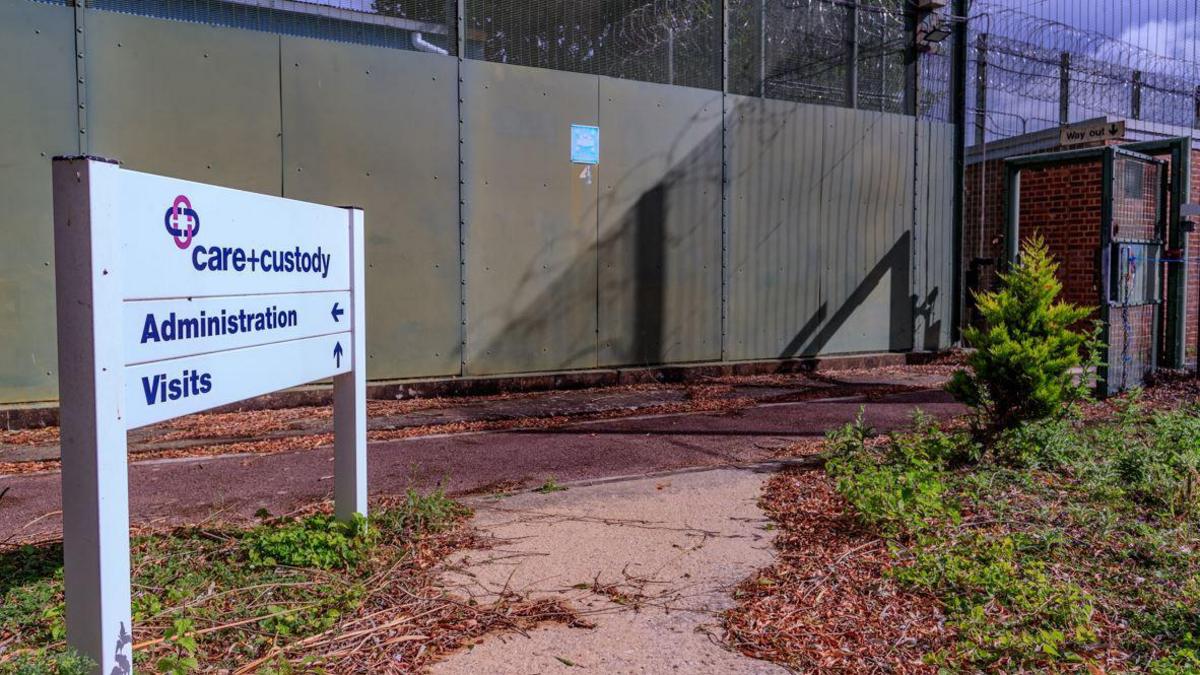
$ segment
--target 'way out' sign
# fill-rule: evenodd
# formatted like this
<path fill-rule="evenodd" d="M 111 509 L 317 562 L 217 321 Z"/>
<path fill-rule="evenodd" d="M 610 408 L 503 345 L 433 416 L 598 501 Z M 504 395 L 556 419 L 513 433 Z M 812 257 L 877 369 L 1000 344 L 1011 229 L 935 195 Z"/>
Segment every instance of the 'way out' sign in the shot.
<path fill-rule="evenodd" d="M 105 675 L 132 672 L 128 492 L 126 434 L 127 430 L 332 376 L 334 384 L 335 500 L 339 518 L 366 512 L 363 211 L 317 205 L 125 170 L 111 162 L 90 158 L 60 158 L 53 167 L 67 635 L 69 645 L 96 661 Z"/>
<path fill-rule="evenodd" d="M 1126 121 L 1112 122 L 1102 120 L 1063 126 L 1060 130 L 1060 146 L 1064 147 L 1122 139 L 1126 136 L 1127 126 Z"/>

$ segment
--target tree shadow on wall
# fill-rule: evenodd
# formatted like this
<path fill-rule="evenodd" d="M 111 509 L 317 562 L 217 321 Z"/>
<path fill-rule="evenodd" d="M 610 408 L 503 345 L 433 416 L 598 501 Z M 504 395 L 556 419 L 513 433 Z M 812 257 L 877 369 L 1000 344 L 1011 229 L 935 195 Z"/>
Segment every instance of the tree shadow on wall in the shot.
<path fill-rule="evenodd" d="M 503 326 L 470 353 L 488 355 L 512 351 L 521 346 L 539 363 L 537 370 L 709 360 L 720 358 L 721 226 L 722 135 L 720 93 L 685 99 L 695 107 L 667 141 L 623 164 L 619 175 L 613 173 L 616 163 L 600 164 L 592 173 L 598 199 L 574 219 L 555 213 L 563 222 L 555 236 L 541 241 L 537 250 L 521 256 L 526 264 L 509 304 L 494 309 L 493 320 L 503 314 Z M 560 324 L 584 319 L 569 302 L 583 299 L 578 287 L 589 268 L 596 270 L 590 279 L 591 339 L 574 344 L 544 344 L 563 331 Z M 594 239 L 548 278 L 543 262 L 554 257 L 584 229 L 589 227 Z M 541 187 L 541 178 L 530 182 Z"/>
<path fill-rule="evenodd" d="M 597 168 L 598 201 L 581 216 L 584 223 L 596 223 L 596 237 L 548 280 L 542 265 L 568 237 L 579 237 L 580 222 L 563 222 L 563 235 L 545 240 L 527 261 L 498 332 L 484 338 L 482 353 L 523 348 L 539 365 L 524 370 L 551 370 L 612 365 L 633 366 L 720 359 L 722 158 L 724 142 L 718 93 L 716 111 L 692 113 L 662 150 L 648 152 L 613 176 L 613 163 Z M 865 113 L 835 146 L 838 151 L 814 171 L 806 171 L 804 155 L 780 164 L 777 156 L 803 147 L 798 134 L 823 132 L 790 124 L 786 112 L 797 105 L 755 100 L 747 102 L 756 134 L 753 145 L 736 151 L 750 155 L 730 164 L 730 184 L 745 181 L 756 208 L 745 222 L 731 222 L 731 228 L 741 228 L 746 260 L 730 258 L 730 285 L 743 283 L 736 273 L 738 265 L 761 265 L 772 282 L 763 294 L 740 297 L 730 288 L 730 302 L 746 302 L 751 328 L 769 333 L 773 349 L 766 344 L 745 358 L 786 358 L 832 351 L 906 350 L 939 345 L 939 288 L 912 289 L 913 241 L 911 212 L 889 201 L 891 195 L 913 191 L 912 174 L 872 166 L 861 157 L 913 152 L 912 137 L 872 126 L 895 120 Z M 554 358 L 546 358 L 548 338 L 561 333 L 555 324 L 582 318 L 563 303 L 587 300 L 595 307 L 595 339 L 556 345 Z M 862 272 L 842 271 L 827 260 L 833 234 L 846 246 L 857 236 L 867 241 L 853 254 L 857 265 L 870 265 Z M 583 268 L 596 270 L 593 298 L 582 290 Z M 836 180 L 846 184 L 833 207 L 824 186 Z M 871 348 L 860 348 L 843 337 L 857 331 Z M 789 250 L 807 251 L 807 258 L 789 258 Z M 915 335 L 917 317 L 923 321 L 923 335 Z M 827 280 L 835 272 L 844 290 Z M 735 107 L 730 116 L 748 111 Z M 731 333 L 747 327 L 730 325 Z"/>

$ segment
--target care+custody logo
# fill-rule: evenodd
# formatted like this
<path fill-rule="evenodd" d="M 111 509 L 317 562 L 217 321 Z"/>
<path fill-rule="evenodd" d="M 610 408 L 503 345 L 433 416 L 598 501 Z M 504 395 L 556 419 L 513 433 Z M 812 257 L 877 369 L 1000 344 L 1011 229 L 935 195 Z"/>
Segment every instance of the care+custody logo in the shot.
<path fill-rule="evenodd" d="M 173 203 L 166 211 L 164 218 L 165 229 L 174 239 L 176 246 L 180 249 L 186 250 L 191 244 L 194 237 L 200 232 L 200 220 L 198 214 L 193 208 L 189 198 L 184 195 L 178 195 Z"/>

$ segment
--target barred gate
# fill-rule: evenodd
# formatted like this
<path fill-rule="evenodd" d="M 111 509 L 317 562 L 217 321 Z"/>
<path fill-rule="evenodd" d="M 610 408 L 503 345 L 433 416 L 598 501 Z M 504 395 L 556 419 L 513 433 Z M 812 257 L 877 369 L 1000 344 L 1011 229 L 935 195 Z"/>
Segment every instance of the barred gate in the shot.
<path fill-rule="evenodd" d="M 1102 296 L 1100 301 L 1107 354 L 1098 382 L 1101 395 L 1108 395 L 1142 385 L 1156 367 L 1160 334 L 1164 262 L 1163 251 L 1166 226 L 1167 167 L 1165 161 L 1119 148 L 1110 148 L 1104 155 L 1103 175 L 1104 185 L 1101 220 L 1101 246 Z"/>

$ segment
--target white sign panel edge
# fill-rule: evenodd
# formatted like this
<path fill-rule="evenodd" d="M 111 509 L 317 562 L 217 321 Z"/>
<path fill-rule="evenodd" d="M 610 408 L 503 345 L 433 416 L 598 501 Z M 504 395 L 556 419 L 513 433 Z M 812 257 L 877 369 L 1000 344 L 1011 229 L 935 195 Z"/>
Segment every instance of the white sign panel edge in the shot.
<path fill-rule="evenodd" d="M 263 394 L 315 381 L 351 371 L 352 351 L 351 333 L 335 334 L 125 367 L 126 425 L 131 429 L 228 404 Z"/>
<path fill-rule="evenodd" d="M 350 251 L 349 220 L 344 209 L 121 169 L 117 171 L 119 211 L 95 216 L 116 219 L 104 228 L 120 233 L 120 247 L 123 260 L 123 296 L 126 300 L 343 290 L 350 289 Z"/>
<path fill-rule="evenodd" d="M 219 297 L 211 298 L 128 301 L 124 303 L 123 322 L 125 360 L 127 365 L 176 358 L 291 340 L 346 331 L 352 326 L 351 292 L 347 291 Z"/>

